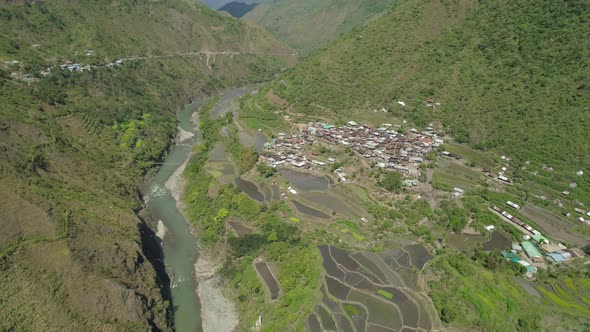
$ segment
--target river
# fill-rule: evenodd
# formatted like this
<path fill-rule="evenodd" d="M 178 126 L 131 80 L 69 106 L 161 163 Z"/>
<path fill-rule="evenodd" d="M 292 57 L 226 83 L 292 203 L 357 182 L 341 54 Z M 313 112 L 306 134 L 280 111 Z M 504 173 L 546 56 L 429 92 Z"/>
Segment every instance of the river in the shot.
<path fill-rule="evenodd" d="M 198 102 L 186 106 L 177 116 L 181 134 L 179 136 L 186 138 L 172 148 L 164 163 L 150 183 L 145 196 L 148 208 L 153 218 L 159 221 L 158 233 L 161 237 L 165 264 L 171 280 L 171 292 L 175 327 L 176 331 L 202 331 L 200 313 L 200 305 L 196 290 L 197 286 L 195 275 L 195 265 L 198 255 L 198 248 L 196 239 L 188 223 L 178 208 L 175 199 L 172 194 L 166 187 L 166 183 L 174 173 L 189 157 L 192 147 L 200 138 L 199 132 L 192 121 L 192 115 L 202 103 Z"/>
<path fill-rule="evenodd" d="M 146 204 L 153 218 L 158 221 L 157 234 L 161 240 L 165 265 L 171 280 L 171 292 L 175 330 L 180 332 L 209 331 L 221 332 L 232 331 L 238 323 L 237 311 L 233 303 L 224 297 L 218 286 L 220 278 L 216 275 L 219 257 L 211 257 L 205 253 L 199 253 L 197 240 L 189 224 L 181 212 L 180 196 L 183 189 L 182 173 L 190 156 L 192 147 L 202 139 L 193 115 L 204 102 L 200 101 L 186 105 L 177 115 L 179 129 L 178 142 L 172 148 L 162 166 L 144 191 Z M 239 88 L 230 90 L 223 94 L 215 108 L 216 115 L 237 111 L 239 107 L 239 98 L 253 89 L 249 88 Z"/>

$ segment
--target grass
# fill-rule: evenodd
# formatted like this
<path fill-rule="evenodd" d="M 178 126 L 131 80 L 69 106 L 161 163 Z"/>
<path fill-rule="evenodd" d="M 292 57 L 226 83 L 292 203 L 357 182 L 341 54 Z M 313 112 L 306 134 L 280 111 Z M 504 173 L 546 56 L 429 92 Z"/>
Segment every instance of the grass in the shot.
<path fill-rule="evenodd" d="M 428 273 L 433 273 L 437 275 L 436 280 L 429 283 L 430 295 L 441 318 L 445 323 L 460 326 L 474 326 L 471 324 L 477 324 L 491 330 L 515 330 L 518 320 L 528 320 L 528 324 L 538 324 L 533 319 L 540 308 L 532 301 L 528 300 L 528 295 L 525 290 L 510 282 L 511 276 L 499 271 L 491 272 L 480 266 L 473 264 L 469 259 L 457 256 L 438 257 L 427 268 Z"/>
<path fill-rule="evenodd" d="M 475 150 L 465 145 L 456 143 L 444 143 L 444 149 L 465 159 L 479 167 L 486 168 L 490 170 L 494 169 L 498 164 L 488 156 L 480 151 Z"/>
<path fill-rule="evenodd" d="M 466 143 L 480 151 L 472 152 L 457 145 L 449 147 L 482 166 L 495 166 L 494 162 L 478 152 L 508 155 L 515 162 L 531 161 L 538 164 L 550 164 L 572 176 L 575 168 L 586 169 L 590 166 L 590 146 L 584 142 L 590 141 L 590 134 L 582 125 L 590 121 L 590 113 L 584 111 L 589 87 L 581 82 L 587 81 L 589 40 L 584 37 L 590 33 L 588 26 L 579 23 L 589 19 L 589 4 L 579 2 L 525 1 L 520 4 L 505 0 L 498 2 L 457 1 L 453 2 L 439 0 L 427 2 L 409 0 L 401 2 L 390 11 L 337 40 L 319 54 L 310 57 L 272 84 L 273 91 L 287 101 L 293 112 L 334 118 L 351 117 L 385 107 L 389 109 L 394 118 L 406 119 L 409 126 L 425 127 L 434 120 L 441 120 L 446 131 L 458 142 Z M 424 100 L 431 97 L 442 103 L 435 110 L 426 106 Z M 590 184 L 585 182 L 579 191 L 590 193 Z M 396 100 L 404 100 L 408 106 L 398 106 Z M 531 74 L 538 79 L 531 82 Z"/>
<path fill-rule="evenodd" d="M 254 132 L 261 128 L 268 137 L 272 137 L 274 133 L 288 128 L 288 127 L 279 111 L 279 108 L 266 101 L 261 101 L 251 96 L 246 96 L 240 103 L 240 107 L 239 120 Z M 258 94 L 264 94 L 269 90 L 261 89 Z M 264 107 L 259 104 L 263 103 Z"/>
<path fill-rule="evenodd" d="M 438 187 L 443 188 L 450 191 L 455 187 L 466 189 L 474 188 L 479 185 L 477 182 L 472 180 L 468 178 L 462 173 L 458 173 L 442 167 L 436 167 L 434 174 L 433 182 L 437 184 Z"/>
<path fill-rule="evenodd" d="M 542 287 L 538 287 L 538 290 L 554 305 L 562 309 L 571 310 L 581 313 L 585 315 L 590 315 L 590 310 L 576 303 L 573 303 L 559 295 Z"/>
<path fill-rule="evenodd" d="M 350 304 L 346 304 L 346 303 L 342 305 L 346 313 L 351 317 L 356 316 L 360 314 L 360 310 L 355 306 Z"/>
<path fill-rule="evenodd" d="M 172 309 L 162 288 L 167 282 L 157 253 L 147 248 L 157 248 L 150 234 L 138 188 L 157 163 L 162 161 L 176 132 L 176 112 L 193 96 L 214 93 L 228 86 L 269 79 L 278 68 L 289 64 L 273 56 L 250 54 L 229 59 L 218 57 L 207 64 L 205 58 L 172 56 L 164 58 L 129 61 L 113 69 L 98 67 L 89 72 L 73 73 L 57 68 L 64 60 L 101 65 L 126 56 L 168 54 L 203 49 L 266 52 L 268 48 L 287 50 L 271 35 L 259 29 L 243 25 L 235 19 L 224 17 L 193 2 L 168 0 L 151 3 L 120 1 L 106 6 L 93 2 L 70 3 L 66 1 L 1 3 L 0 8 L 0 129 L 2 136 L 0 147 L 7 158 L 0 158 L 4 190 L 18 194 L 6 197 L 9 206 L 27 206 L 48 220 L 37 218 L 40 230 L 48 225 L 56 231 L 49 234 L 22 232 L 19 228 L 26 226 L 17 213 L 2 215 L 8 241 L 1 244 L 0 272 L 1 288 L 0 330 L 62 330 L 66 327 L 75 330 L 170 330 Z M 52 67 L 51 75 L 29 84 L 9 78 L 12 71 L 39 76 L 39 70 Z M 108 305 L 98 311 L 92 303 L 80 301 L 80 297 L 98 298 L 110 293 Z M 123 294 L 133 294 L 142 301 L 125 302 Z M 82 52 L 87 48 L 95 49 L 95 57 L 87 57 Z M 19 66 L 5 67 L 4 61 L 19 60 Z M 67 210 L 68 219 L 62 219 Z"/>
<path fill-rule="evenodd" d="M 332 226 L 337 229 L 340 233 L 345 234 L 349 234 L 354 240 L 359 242 L 364 240 L 366 238 L 362 235 L 362 231 L 360 228 L 356 223 L 352 221 L 347 220 L 345 221 L 339 221 Z"/>
<path fill-rule="evenodd" d="M 382 289 L 379 289 L 377 292 L 377 294 L 382 296 L 388 299 L 393 299 L 393 294 Z"/>

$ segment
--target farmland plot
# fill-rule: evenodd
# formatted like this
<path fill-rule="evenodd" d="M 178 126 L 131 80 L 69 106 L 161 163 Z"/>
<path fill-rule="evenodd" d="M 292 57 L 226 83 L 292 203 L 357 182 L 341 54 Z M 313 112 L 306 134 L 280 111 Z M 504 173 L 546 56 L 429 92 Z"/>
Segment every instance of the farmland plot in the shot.
<path fill-rule="evenodd" d="M 313 331 L 317 322 L 324 330 L 358 331 L 424 331 L 440 329 L 441 325 L 431 300 L 420 290 L 418 283 L 419 273 L 432 256 L 422 245 L 411 245 L 404 248 L 377 253 L 367 252 L 351 252 L 331 246 L 319 246 L 323 261 L 322 265 L 326 273 L 322 287 L 322 300 L 308 320 L 308 328 Z"/>

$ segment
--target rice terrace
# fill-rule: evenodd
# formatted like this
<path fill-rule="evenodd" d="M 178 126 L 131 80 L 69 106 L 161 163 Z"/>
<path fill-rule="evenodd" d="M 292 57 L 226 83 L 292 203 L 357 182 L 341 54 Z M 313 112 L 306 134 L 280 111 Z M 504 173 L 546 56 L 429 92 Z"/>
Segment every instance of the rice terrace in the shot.
<path fill-rule="evenodd" d="M 439 330 L 441 326 L 433 304 L 418 286 L 418 277 L 424 266 L 432 257 L 424 246 L 417 244 L 378 253 L 368 252 L 351 252 L 331 246 L 319 246 L 323 262 L 323 268 L 326 273 L 322 287 L 322 304 L 316 306 L 315 312 L 308 317 L 307 326 L 310 331 L 332 330 L 365 332 L 390 331 L 428 331 Z"/>

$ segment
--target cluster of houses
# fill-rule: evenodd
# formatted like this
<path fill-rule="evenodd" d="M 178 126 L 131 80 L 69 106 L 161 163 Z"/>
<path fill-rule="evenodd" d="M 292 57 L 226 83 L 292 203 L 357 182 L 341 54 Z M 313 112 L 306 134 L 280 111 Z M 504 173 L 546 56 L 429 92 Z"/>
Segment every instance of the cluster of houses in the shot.
<path fill-rule="evenodd" d="M 510 221 L 525 230 L 524 241 L 520 244 L 513 244 L 511 252 L 517 254 L 522 251 L 530 258 L 533 263 L 544 263 L 545 261 L 541 249 L 546 253 L 545 258 L 552 263 L 560 263 L 575 257 L 583 257 L 585 253 L 581 250 L 576 248 L 569 249 L 560 243 L 556 244 L 551 243 L 546 237 L 529 225 L 523 222 L 516 217 L 496 206 L 491 208 Z M 516 260 L 503 252 L 504 256 L 511 259 L 515 262 L 519 263 L 524 261 L 520 259 Z M 508 201 L 507 204 L 516 209 L 521 208 L 515 203 Z M 536 272 L 536 269 L 530 268 L 524 263 L 520 263 L 527 268 L 527 272 Z"/>
<path fill-rule="evenodd" d="M 377 129 L 366 125 L 360 125 L 353 121 L 349 121 L 345 126 L 337 126 L 320 123 L 311 123 L 300 127 L 300 132 L 293 134 L 279 133 L 278 138 L 266 144 L 265 149 L 261 154 L 261 160 L 271 167 L 276 167 L 284 165 L 307 169 L 325 168 L 326 162 L 314 159 L 320 153 L 312 152 L 310 158 L 303 153 L 303 146 L 307 143 L 315 144 L 320 141 L 343 147 L 347 147 L 361 156 L 371 160 L 375 167 L 398 171 L 409 177 L 417 177 L 419 173 L 419 164 L 424 162 L 426 156 L 432 148 L 440 146 L 443 142 L 438 133 L 429 128 L 421 132 L 411 128 L 407 134 L 398 132 L 399 126 L 384 124 Z M 347 175 L 343 168 L 338 168 L 334 172 L 341 182 L 348 182 Z M 332 158 L 328 158 L 327 163 L 333 163 L 337 161 Z M 414 186 L 415 182 L 407 182 L 406 186 Z"/>
<path fill-rule="evenodd" d="M 70 61 L 66 61 L 60 65 L 60 69 L 64 70 L 68 70 L 71 72 L 82 72 L 86 70 L 90 70 L 90 65 L 86 65 L 77 63 L 73 63 Z"/>
<path fill-rule="evenodd" d="M 430 127 L 421 132 L 415 129 L 410 129 L 408 133 L 404 134 L 397 131 L 401 127 L 383 123 L 378 129 L 365 125 L 360 125 L 353 121 L 349 121 L 345 126 L 338 127 L 331 125 L 318 123 L 310 124 L 302 129 L 310 135 L 339 146 L 348 147 L 363 157 L 369 159 L 374 162 L 376 167 L 386 169 L 396 170 L 411 176 L 419 175 L 418 167 L 432 148 L 440 146 L 444 141 Z"/>
<path fill-rule="evenodd" d="M 261 161 L 274 168 L 287 165 L 299 168 L 309 169 L 326 166 L 326 163 L 307 157 L 303 152 L 303 145 L 310 140 L 309 134 L 301 133 L 288 135 L 284 133 L 279 133 L 279 139 L 274 139 L 270 142 L 264 143 L 265 150 L 261 151 Z M 336 161 L 331 158 L 331 162 Z"/>

